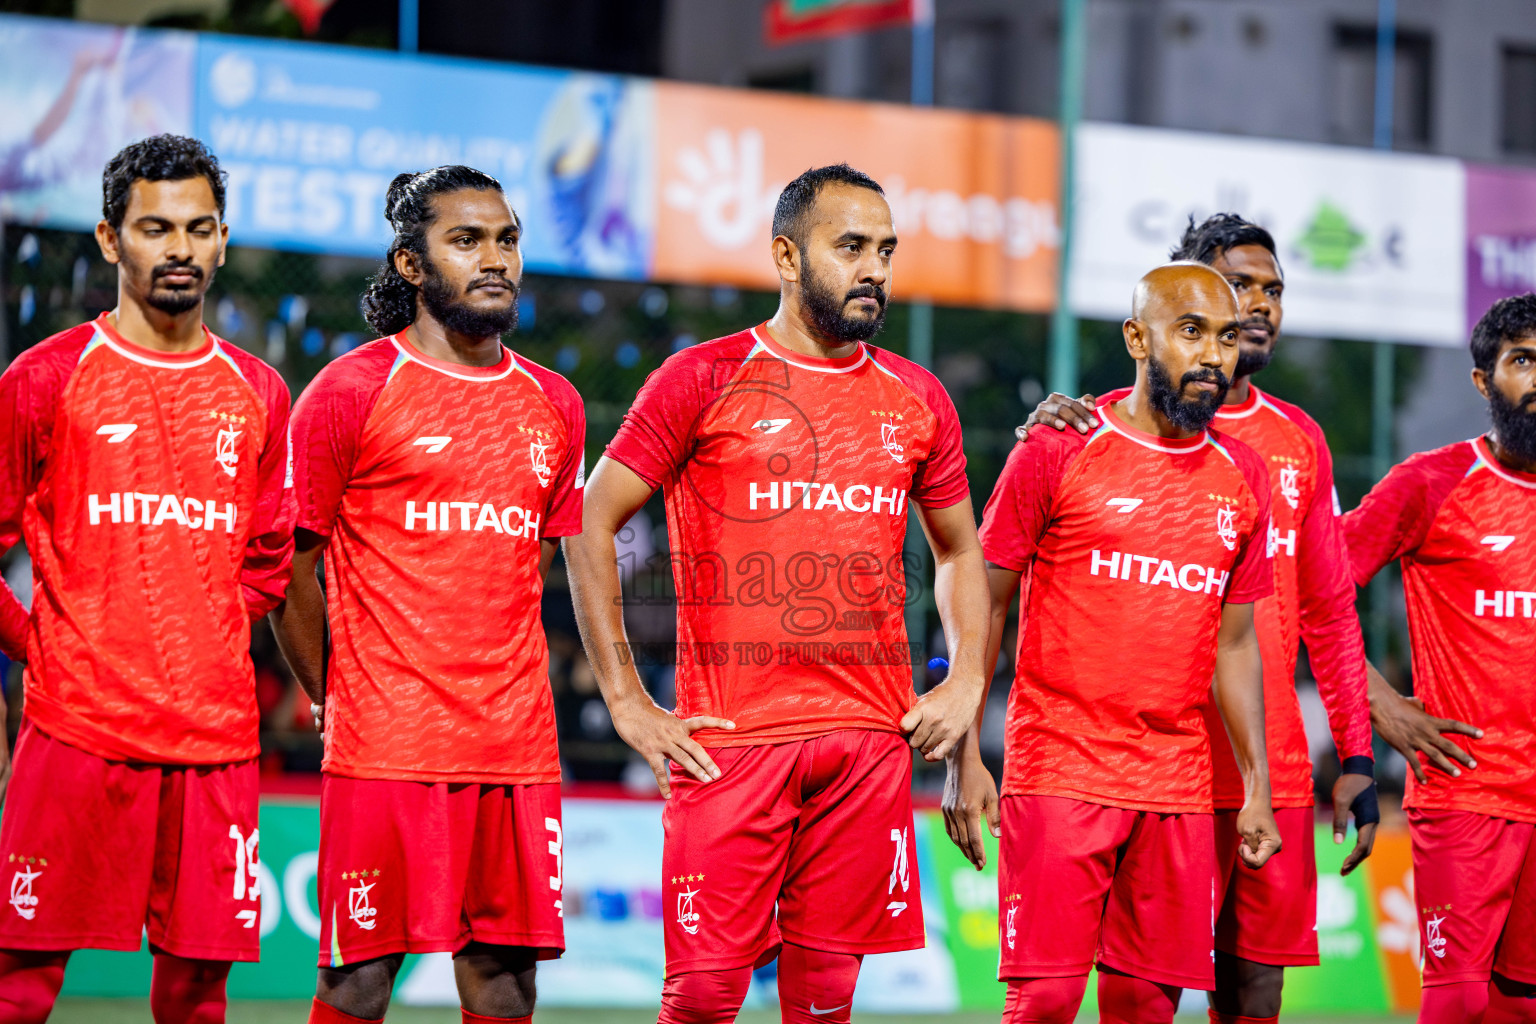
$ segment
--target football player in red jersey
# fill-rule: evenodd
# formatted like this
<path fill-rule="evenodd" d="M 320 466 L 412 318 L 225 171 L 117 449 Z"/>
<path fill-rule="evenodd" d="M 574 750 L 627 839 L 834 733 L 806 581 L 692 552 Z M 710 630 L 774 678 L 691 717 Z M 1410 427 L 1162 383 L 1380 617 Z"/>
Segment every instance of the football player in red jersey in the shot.
<path fill-rule="evenodd" d="M 258 714 L 249 627 L 281 600 L 292 555 L 293 500 L 286 482 L 289 392 L 275 370 L 210 333 L 202 322 L 204 296 L 226 251 L 225 178 L 213 156 L 197 140 L 163 134 L 129 146 L 107 163 L 102 218 L 95 231 L 103 256 L 118 267 L 118 306 L 91 322 L 46 339 L 20 355 L 0 379 L 0 545 L 9 549 L 23 534 L 34 565 L 34 606 L 30 618 L 8 589 L 0 591 L 0 646 L 26 666 L 26 709 L 0 829 L 0 866 L 10 872 L 10 900 L 0 917 L 0 1016 L 7 1021 L 42 1022 L 51 1011 L 71 949 L 138 950 L 146 932 L 154 958 L 150 1003 L 157 1022 L 222 1022 L 230 961 L 258 959 L 259 919 L 257 797 Z"/>
<path fill-rule="evenodd" d="M 918 947 L 925 941 L 912 840 L 910 744 L 937 761 L 965 730 L 980 700 L 986 607 L 985 577 L 968 493 L 957 414 L 938 380 L 915 364 L 868 344 L 883 323 L 897 239 L 880 185 L 845 164 L 808 170 L 784 189 L 776 208 L 771 249 L 781 281 L 781 307 L 769 322 L 674 354 L 649 378 L 592 476 L 582 536 L 566 540 L 579 623 L 618 733 L 655 769 L 666 803 L 663 878 L 667 964 L 660 1019 L 671 1024 L 733 1021 L 747 990 L 753 965 L 779 956 L 780 1005 L 785 1021 L 847 1022 L 862 955 Z M 614 534 L 659 486 L 664 491 L 678 605 L 677 709 L 660 709 L 642 687 L 625 641 Z M 947 681 L 916 699 L 903 610 L 908 594 L 902 555 L 909 507 L 919 515 L 937 562 L 935 594 L 953 665 Z"/>
<path fill-rule="evenodd" d="M 1271 360 L 1282 321 L 1284 281 L 1270 232 L 1236 215 L 1223 213 L 1190 225 L 1170 257 L 1207 263 L 1227 278 L 1239 297 L 1242 330 L 1232 386 L 1213 423 L 1221 432 L 1252 447 L 1265 461 L 1272 485 L 1271 555 L 1275 573 L 1275 594 L 1255 603 L 1255 622 L 1265 667 L 1266 740 L 1275 812 L 1286 846 L 1261 872 L 1241 871 L 1228 827 L 1218 830 L 1218 918 L 1216 928 L 1216 984 L 1210 1014 L 1217 1024 L 1244 1018 L 1261 1022 L 1279 1015 L 1285 966 L 1317 965 L 1317 885 L 1312 813 L 1312 767 L 1294 683 L 1299 641 L 1304 639 L 1342 764 L 1333 792 L 1335 842 L 1343 842 L 1350 812 L 1357 818 L 1357 841 L 1341 868 L 1346 875 L 1370 853 L 1379 816 L 1375 798 L 1364 652 L 1333 479 L 1332 458 L 1320 426 L 1300 408 L 1259 390 L 1251 381 Z M 1213 709 L 1207 711 L 1213 737 L 1217 816 L 1230 818 L 1242 804 L 1241 779 Z M 1098 427 L 1093 395 L 1076 400 L 1053 393 L 1027 422 L 1088 432 Z"/>
<path fill-rule="evenodd" d="M 1254 631 L 1254 602 L 1271 593 L 1269 484 L 1264 463 L 1250 448 L 1207 428 L 1221 405 L 1239 354 L 1237 297 L 1222 276 L 1203 264 L 1185 261 L 1156 269 L 1141 280 L 1123 334 L 1138 371 L 1135 388 L 1095 409 L 1103 425 L 1091 435 L 1037 430 L 1015 447 L 986 507 L 981 533 L 993 598 L 989 658 L 995 662 L 1008 608 L 1025 581 L 1016 675 L 1009 701 L 1000 833 L 1000 977 L 1010 983 L 1004 1021 L 1069 1021 L 1077 1014 L 1090 966 L 1098 962 L 1100 1011 L 1106 1020 L 1171 1021 L 1181 988 L 1213 988 L 1211 890 L 1218 847 L 1229 845 L 1249 870 L 1261 867 L 1283 847 L 1271 806 L 1260 647 Z M 999 799 L 970 733 L 950 761 L 946 811 L 951 837 L 980 866 L 978 825 L 959 805 L 993 808 Z M 1213 828 L 1213 771 L 1204 708 L 1213 694 L 1242 778 L 1242 808 Z"/>
<path fill-rule="evenodd" d="M 1404 802 L 1411 834 L 1424 989 L 1419 1020 L 1431 1024 L 1472 1021 L 1488 1024 L 1536 1020 L 1536 297 L 1536 294 L 1496 302 L 1473 329 L 1473 382 L 1489 404 L 1493 428 L 1480 437 L 1412 456 L 1389 473 L 1344 520 L 1355 581 L 1363 586 L 1390 561 L 1401 561 L 1410 632 L 1416 700 L 1428 715 L 1478 723 L 1456 758 L 1470 770 L 1427 756 L 1415 768 Z M 1389 691 L 1393 704 L 1408 703 Z"/>
<path fill-rule="evenodd" d="M 364 303 L 365 315 L 382 337 L 336 359 L 319 374 L 296 403 L 293 427 L 298 520 L 294 581 L 274 620 L 286 656 L 319 710 L 325 732 L 318 883 L 321 922 L 319 976 L 310 1021 L 344 1024 L 383 1019 L 405 953 L 451 951 L 466 1023 L 528 1021 L 534 1005 L 536 961 L 558 956 L 563 947 L 559 756 L 540 609 L 543 581 L 559 540 L 580 528 L 584 427 L 582 402 L 566 380 L 505 348 L 500 335 L 515 328 L 521 271 L 520 223 L 496 179 L 466 166 L 446 166 L 395 178 L 386 195 L 386 216 L 397 234 Z M 328 588 L 322 593 L 315 571 L 323 554 Z M 329 665 L 323 648 L 327 622 L 332 640 Z"/>

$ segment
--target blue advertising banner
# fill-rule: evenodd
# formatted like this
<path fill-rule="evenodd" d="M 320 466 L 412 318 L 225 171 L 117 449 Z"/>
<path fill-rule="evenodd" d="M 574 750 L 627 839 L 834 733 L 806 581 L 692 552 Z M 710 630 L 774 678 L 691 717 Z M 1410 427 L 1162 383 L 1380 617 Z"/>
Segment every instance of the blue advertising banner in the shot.
<path fill-rule="evenodd" d="M 384 194 L 394 175 L 449 163 L 467 163 L 499 178 L 524 223 L 523 253 L 529 271 L 635 279 L 648 275 L 654 227 L 654 89 L 644 80 L 457 60 L 413 57 L 359 49 L 204 36 L 199 39 L 194 84 L 194 132 L 214 149 L 231 175 L 228 217 L 233 237 L 247 245 L 382 257 L 393 233 L 384 216 Z"/>

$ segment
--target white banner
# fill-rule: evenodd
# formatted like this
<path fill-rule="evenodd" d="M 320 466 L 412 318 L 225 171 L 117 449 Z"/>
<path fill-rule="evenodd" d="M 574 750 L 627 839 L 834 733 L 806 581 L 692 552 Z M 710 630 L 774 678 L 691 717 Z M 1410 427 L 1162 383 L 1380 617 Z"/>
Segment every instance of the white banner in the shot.
<path fill-rule="evenodd" d="M 1078 316 L 1119 320 L 1128 315 L 1132 287 L 1144 272 L 1165 261 L 1192 214 L 1197 221 L 1215 212 L 1235 212 L 1268 228 L 1275 237 L 1286 282 L 1283 330 L 1292 334 L 1451 346 L 1465 344 L 1465 177 L 1462 165 L 1453 159 L 1104 124 L 1084 124 L 1077 135 L 1076 206 L 1071 295 Z"/>

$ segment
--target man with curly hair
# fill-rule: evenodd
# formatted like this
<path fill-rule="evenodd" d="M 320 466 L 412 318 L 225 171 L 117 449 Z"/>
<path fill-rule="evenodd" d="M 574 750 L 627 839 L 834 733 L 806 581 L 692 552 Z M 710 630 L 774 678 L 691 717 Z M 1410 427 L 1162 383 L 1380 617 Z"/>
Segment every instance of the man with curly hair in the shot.
<path fill-rule="evenodd" d="M 145 933 L 155 960 L 150 1000 L 156 1022 L 222 1022 L 230 961 L 255 961 L 258 953 L 258 711 L 249 645 L 251 624 L 281 601 L 292 557 L 293 504 L 287 480 L 289 391 L 274 369 L 212 334 L 201 321 L 205 294 L 226 251 L 225 177 L 213 155 L 194 139 L 163 134 L 126 147 L 104 169 L 103 218 L 95 231 L 104 259 L 118 267 L 118 306 L 23 353 L 0 378 L 0 548 L 24 538 L 34 564 L 34 607 L 30 616 L 8 589 L 0 589 L 0 650 L 26 665 L 26 709 L 0 828 L 0 869 L 9 872 L 9 901 L 0 914 L 0 1019 L 27 1024 L 47 1019 L 75 948 L 138 950 Z"/>
<path fill-rule="evenodd" d="M 451 952 L 466 1024 L 526 1022 L 534 1007 L 536 962 L 562 952 L 562 836 L 556 732 L 541 611 L 542 583 L 561 538 L 581 530 L 585 420 L 580 399 L 567 380 L 505 348 L 500 336 L 515 327 L 522 264 L 520 223 L 495 178 L 462 165 L 397 176 L 388 189 L 385 213 L 396 233 L 384 264 L 362 303 L 365 316 L 382 337 L 334 361 L 319 374 L 296 404 L 293 432 L 299 514 L 293 584 L 274 620 L 280 645 L 315 705 L 325 733 L 318 888 L 321 922 L 319 976 L 310 1022 L 344 1024 L 383 1019 L 403 957 L 407 952 Z M 323 594 L 315 572 L 323 555 L 328 588 Z M 333 646 L 327 664 L 323 639 L 328 622 Z"/>

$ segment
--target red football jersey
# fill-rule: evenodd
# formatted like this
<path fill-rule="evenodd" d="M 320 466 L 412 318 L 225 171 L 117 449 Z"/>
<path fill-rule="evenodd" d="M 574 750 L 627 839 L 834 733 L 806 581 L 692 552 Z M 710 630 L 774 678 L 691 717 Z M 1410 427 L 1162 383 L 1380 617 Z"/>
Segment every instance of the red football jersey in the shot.
<path fill-rule="evenodd" d="M 522 784 L 559 782 L 558 750 L 541 609 L 540 541 L 579 533 L 581 524 L 585 420 L 579 396 L 564 378 L 505 350 L 497 366 L 477 368 L 436 360 L 418 351 L 403 333 L 361 346 L 325 367 L 299 399 L 294 414 L 295 482 L 300 506 L 298 526 L 327 539 L 325 565 L 332 650 L 328 667 L 324 771 L 355 778 Z"/>
<path fill-rule="evenodd" d="M 958 418 L 947 394 L 931 374 L 906 360 L 866 344 L 841 360 L 792 353 L 773 341 L 765 325 L 688 349 L 670 358 L 647 380 L 606 453 L 664 492 L 678 609 L 676 714 L 721 716 L 737 723 L 734 732 L 703 730 L 696 734 L 706 746 L 758 745 L 853 728 L 899 732 L 899 720 L 913 703 L 912 661 L 919 654 L 908 642 L 903 615 L 907 592 L 902 556 L 909 499 L 929 508 L 948 508 L 969 497 Z"/>
<path fill-rule="evenodd" d="M 1253 602 L 1272 593 L 1272 574 L 1266 544 L 1270 522 L 1269 485 L 1263 462 L 1250 448 L 1210 430 L 1184 440 L 1156 437 L 1126 426 L 1105 398 L 1096 409 L 1102 425 L 1091 435 L 1037 428 L 1013 449 L 985 510 L 980 538 L 989 563 L 1024 573 L 1024 616 L 1006 726 L 1003 794 L 1059 796 L 1104 805 L 1165 813 L 1212 812 L 1212 753 L 1201 709 L 1209 702 L 1223 604 Z"/>
<path fill-rule="evenodd" d="M 1256 627 L 1264 663 L 1267 748 L 1274 807 L 1305 807 L 1313 804 L 1312 768 L 1295 683 L 1299 638 L 1306 642 L 1311 669 L 1327 713 L 1339 758 L 1373 753 L 1363 645 L 1342 522 L 1336 508 L 1331 454 L 1320 426 L 1300 408 L 1250 386 L 1250 397 L 1242 404 L 1222 406 L 1213 424 L 1225 435 L 1250 446 L 1266 464 L 1272 487 L 1268 548 L 1274 572 L 1274 594 L 1256 603 Z M 1244 788 L 1225 732 L 1213 704 L 1207 709 L 1215 767 L 1215 805 L 1218 810 L 1242 808 Z"/>
<path fill-rule="evenodd" d="M 259 753 L 255 678 L 249 655 L 250 623 L 281 602 L 290 571 L 294 506 L 289 484 L 288 391 L 280 376 L 263 362 L 207 332 L 203 346 L 181 355 L 145 349 L 119 336 L 107 315 L 49 338 L 21 354 L 0 378 L 0 419 L 8 428 L 0 453 L 0 545 L 9 549 L 23 534 L 34 565 L 34 603 L 30 619 L 7 588 L 0 592 L 0 638 L 7 653 L 26 659 L 26 714 L 42 731 L 102 758 L 150 763 L 211 764 L 250 759 Z"/>
<path fill-rule="evenodd" d="M 1428 781 L 1420 786 L 1410 775 L 1404 806 L 1465 811 L 1536 823 L 1536 524 L 1536 475 L 1515 472 L 1499 464 L 1483 437 L 1415 455 L 1393 469 L 1344 520 L 1355 581 L 1363 586 L 1389 561 L 1401 559 L 1411 641 L 1415 692 L 1431 714 L 1471 723 L 1485 730 L 1482 739 L 1448 736 L 1473 754 L 1478 766 L 1455 779 L 1421 758 Z"/>

